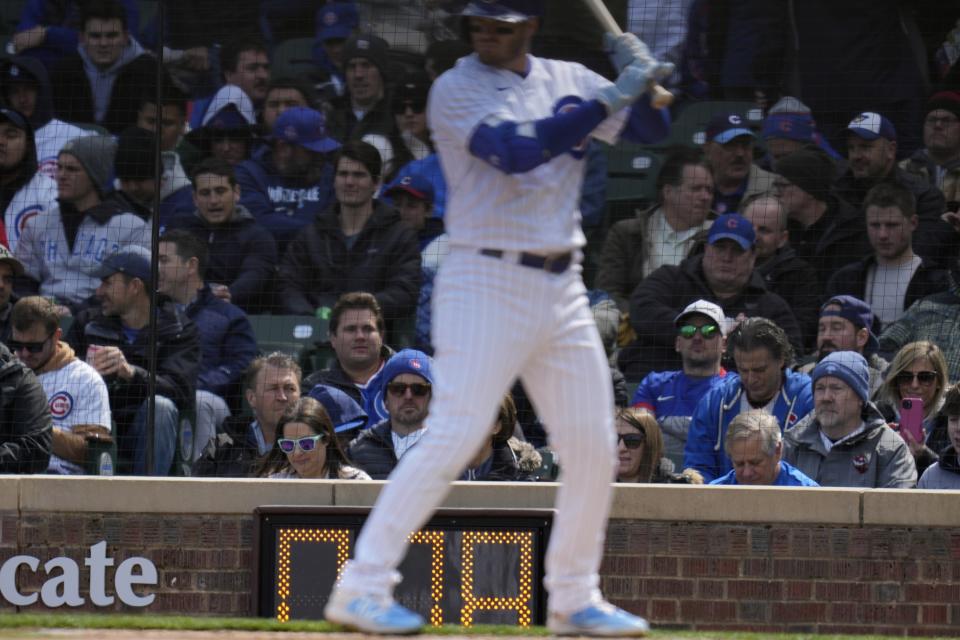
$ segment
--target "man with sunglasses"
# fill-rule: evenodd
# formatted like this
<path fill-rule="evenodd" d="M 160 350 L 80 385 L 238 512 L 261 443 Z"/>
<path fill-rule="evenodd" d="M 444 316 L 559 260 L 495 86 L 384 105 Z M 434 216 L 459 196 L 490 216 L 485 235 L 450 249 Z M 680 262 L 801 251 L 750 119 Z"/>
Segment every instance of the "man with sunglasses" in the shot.
<path fill-rule="evenodd" d="M 877 407 L 869 399 L 869 376 L 867 364 L 862 355 L 849 351 L 836 351 L 819 362 L 812 374 L 815 411 L 793 429 L 784 432 L 784 459 L 821 485 L 827 487 L 890 488 L 913 488 L 917 481 L 917 471 L 913 456 L 905 441 L 891 429 Z"/>
<path fill-rule="evenodd" d="M 384 385 L 383 402 L 390 417 L 362 433 L 350 444 L 348 456 L 356 466 L 378 480 L 386 479 L 396 466 L 401 457 L 419 442 L 425 431 L 425 420 L 428 414 L 432 391 L 433 378 L 430 358 L 425 353 L 412 349 L 405 349 L 393 355 L 384 367 L 381 377 Z"/>
<path fill-rule="evenodd" d="M 631 406 L 647 409 L 656 417 L 663 434 L 664 454 L 678 464 L 682 463 L 684 446 L 695 406 L 703 396 L 726 376 L 726 371 L 720 364 L 726 342 L 723 328 L 726 321 L 722 308 L 717 304 L 701 299 L 690 303 L 675 319 L 676 332 L 675 347 L 681 358 L 683 368 L 674 371 L 652 372 L 641 381 L 631 401 Z"/>
<path fill-rule="evenodd" d="M 13 338 L 6 343 L 11 351 L 36 374 L 45 392 L 53 422 L 52 435 L 52 452 L 46 474 L 84 474 L 82 465 L 86 460 L 89 439 L 110 439 L 111 423 L 110 403 L 105 382 L 95 369 L 76 356 L 72 348 L 61 340 L 62 334 L 56 305 L 49 300 L 39 296 L 30 296 L 17 301 L 12 314 Z"/>
<path fill-rule="evenodd" d="M 449 189 L 445 219 L 452 248 L 437 276 L 432 339 L 438 355 L 438 375 L 426 438 L 404 456 L 358 538 L 355 551 L 325 609 L 326 619 L 376 634 L 414 633 L 426 620 L 393 601 L 392 590 L 409 533 L 421 526 L 487 439 L 495 408 L 518 376 L 550 430 L 551 441 L 564 462 L 565 482 L 559 490 L 544 580 L 549 592 L 548 629 L 557 634 L 634 637 L 648 632 L 648 622 L 605 602 L 598 587 L 602 540 L 610 505 L 615 458 L 611 375 L 607 358 L 589 306 L 579 264 L 585 239 L 580 226 L 579 204 L 590 137 L 614 144 L 621 136 L 636 142 L 655 142 L 668 132 L 668 113 L 653 109 L 646 94 L 649 84 L 670 74 L 673 68 L 651 59 L 644 44 L 631 34 L 606 38 L 619 76 L 614 83 L 577 64 L 529 55 L 545 3 L 541 0 L 470 1 L 462 11 L 462 31 L 476 51 L 436 80 L 429 95 L 427 116 Z"/>

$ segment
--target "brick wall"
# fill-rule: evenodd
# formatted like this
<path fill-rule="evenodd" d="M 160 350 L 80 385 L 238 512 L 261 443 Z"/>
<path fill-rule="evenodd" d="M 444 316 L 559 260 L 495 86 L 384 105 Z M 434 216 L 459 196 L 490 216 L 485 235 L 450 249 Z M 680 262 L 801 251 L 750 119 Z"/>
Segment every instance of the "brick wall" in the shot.
<path fill-rule="evenodd" d="M 960 636 L 960 528 L 919 528 L 771 525 L 767 526 L 687 522 L 660 523 L 614 520 L 610 524 L 602 573 L 605 593 L 617 604 L 649 618 L 655 626 L 705 629 Z"/>

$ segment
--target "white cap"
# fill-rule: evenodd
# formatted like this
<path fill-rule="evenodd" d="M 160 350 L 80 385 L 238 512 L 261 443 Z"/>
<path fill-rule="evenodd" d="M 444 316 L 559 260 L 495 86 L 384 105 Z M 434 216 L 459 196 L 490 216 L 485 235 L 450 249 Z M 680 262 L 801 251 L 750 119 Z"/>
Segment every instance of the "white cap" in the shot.
<path fill-rule="evenodd" d="M 695 314 L 700 314 L 706 316 L 715 322 L 723 334 L 726 334 L 726 319 L 724 310 L 718 305 L 703 299 L 699 299 L 689 304 L 681 313 L 677 315 L 674 321 L 676 326 L 680 326 L 680 321 L 687 316 Z"/>

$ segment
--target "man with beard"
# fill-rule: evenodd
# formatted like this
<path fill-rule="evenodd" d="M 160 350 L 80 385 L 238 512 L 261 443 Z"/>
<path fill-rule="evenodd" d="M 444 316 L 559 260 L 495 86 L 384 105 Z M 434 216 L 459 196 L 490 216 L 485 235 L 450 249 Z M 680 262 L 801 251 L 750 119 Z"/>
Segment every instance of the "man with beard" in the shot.
<path fill-rule="evenodd" d="M 742 121 L 740 117 L 734 114 L 721 114 L 712 118 L 707 127 L 704 148 L 705 157 L 713 171 L 715 192 L 712 210 L 720 214 L 738 212 L 740 203 L 749 196 L 769 190 L 773 182 L 774 175 L 760 168 L 753 163 L 753 147 L 756 136 Z"/>
<path fill-rule="evenodd" d="M 818 364 L 812 374 L 815 411 L 809 418 L 784 434 L 784 459 L 821 485 L 827 487 L 894 488 L 913 488 L 917 480 L 917 470 L 908 446 L 887 424 L 877 408 L 869 399 L 869 377 L 867 363 L 860 354 L 848 351 L 839 351 L 829 355 Z"/>
<path fill-rule="evenodd" d="M 724 379 L 727 373 L 720 364 L 725 345 L 724 330 L 725 321 L 723 309 L 717 304 L 704 300 L 696 300 L 689 305 L 676 317 L 675 324 L 677 328 L 675 347 L 682 359 L 682 369 L 673 371 L 651 372 L 642 380 L 631 401 L 631 405 L 649 410 L 657 419 L 663 433 L 664 455 L 681 462 L 691 418 L 697 403 L 706 393 Z"/>
<path fill-rule="evenodd" d="M 404 349 L 393 356 L 384 367 L 382 375 L 384 386 L 384 401 L 389 417 L 373 427 L 361 433 L 351 444 L 348 450 L 348 456 L 357 467 L 365 471 L 374 479 L 386 479 L 401 457 L 419 442 L 426 430 L 424 422 L 428 414 L 433 381 L 430 358 L 422 352 L 412 349 Z"/>
<path fill-rule="evenodd" d="M 867 360 L 869 371 L 869 389 L 871 398 L 877 397 L 883 382 L 883 377 L 889 363 L 876 352 L 879 345 L 877 338 L 873 332 L 875 318 L 870 306 L 861 300 L 849 295 L 837 295 L 830 298 L 821 308 L 818 326 L 816 352 L 808 356 L 798 364 L 798 371 L 809 374 L 820 361 L 830 354 L 839 351 L 851 351 L 860 354 Z"/>
<path fill-rule="evenodd" d="M 332 199 L 333 175 L 332 166 L 325 157 L 340 147 L 339 143 L 327 134 L 325 117 L 320 112 L 306 107 L 295 107 L 284 111 L 277 119 L 270 140 L 270 148 L 262 156 L 242 162 L 236 168 L 236 177 L 241 193 L 240 203 L 248 209 L 257 221 L 271 232 L 276 240 L 281 253 L 301 228 L 313 221 L 319 213 L 325 210 Z"/>

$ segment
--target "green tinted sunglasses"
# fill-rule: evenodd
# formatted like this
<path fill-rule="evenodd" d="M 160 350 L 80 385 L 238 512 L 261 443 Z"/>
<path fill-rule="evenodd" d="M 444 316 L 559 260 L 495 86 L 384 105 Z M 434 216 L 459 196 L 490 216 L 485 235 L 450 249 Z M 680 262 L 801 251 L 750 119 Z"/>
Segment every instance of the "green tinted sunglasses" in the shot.
<path fill-rule="evenodd" d="M 699 327 L 692 325 L 686 325 L 679 327 L 678 332 L 680 336 L 686 339 L 692 339 L 698 331 L 704 339 L 709 339 L 719 334 L 719 327 L 713 324 L 710 324 Z"/>

